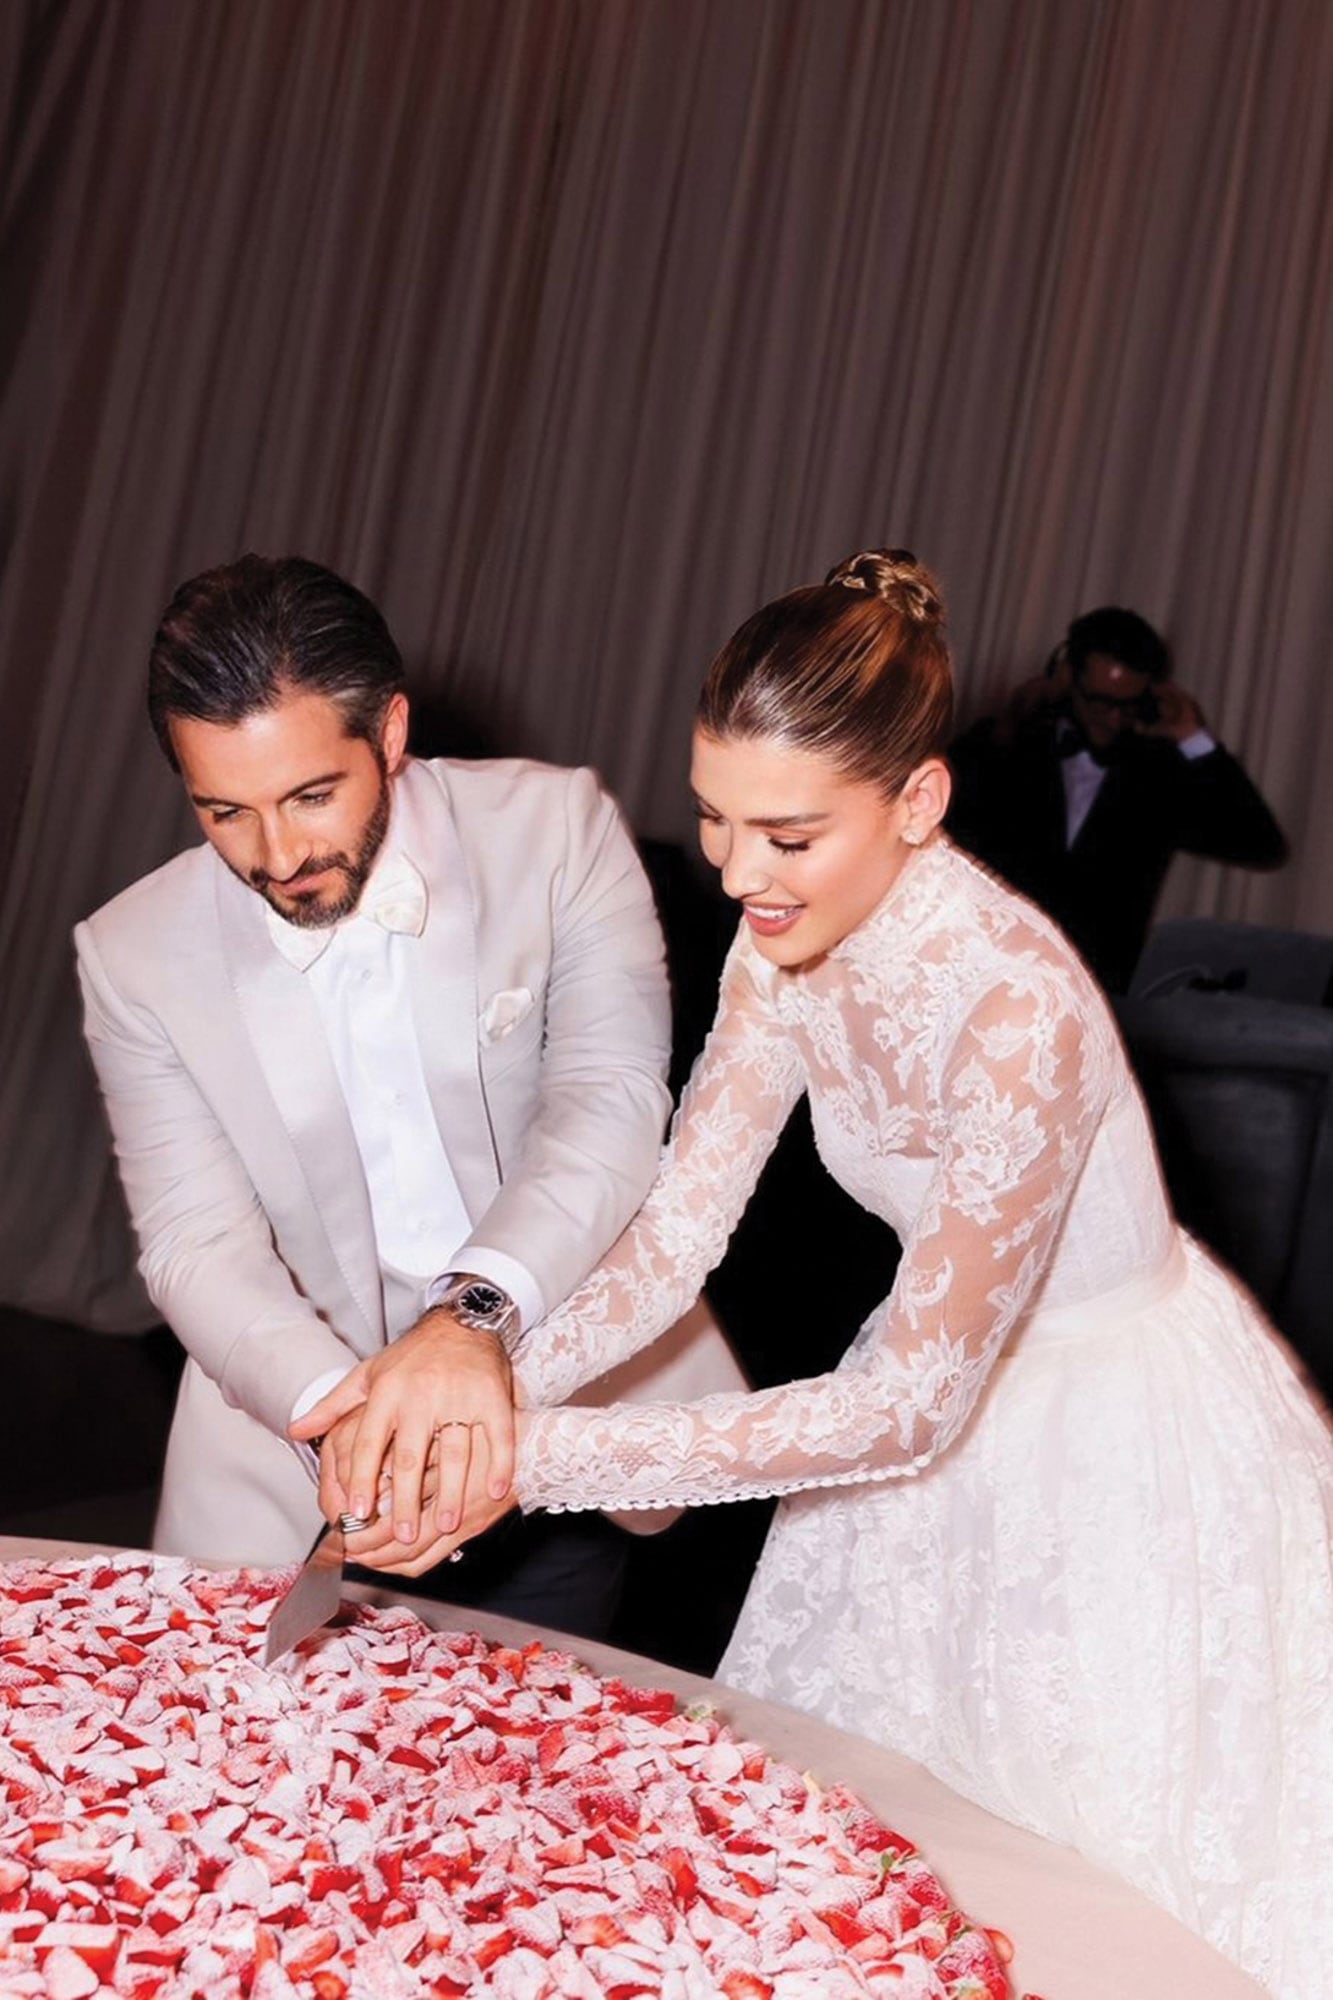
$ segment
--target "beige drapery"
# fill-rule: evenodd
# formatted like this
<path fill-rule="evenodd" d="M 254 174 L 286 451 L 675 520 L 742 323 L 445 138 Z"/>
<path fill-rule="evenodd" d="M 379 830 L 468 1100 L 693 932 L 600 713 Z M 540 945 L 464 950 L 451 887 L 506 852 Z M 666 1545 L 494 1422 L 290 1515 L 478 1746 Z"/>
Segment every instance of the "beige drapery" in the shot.
<path fill-rule="evenodd" d="M 643 831 L 688 836 L 683 773 L 692 700 L 710 651 L 752 606 L 867 542 L 906 541 L 935 564 L 949 594 L 965 713 L 1037 666 L 1075 611 L 1108 600 L 1133 604 L 1165 629 L 1216 730 L 1242 753 L 1293 836 L 1296 864 L 1271 879 L 1185 866 L 1171 889 L 1174 906 L 1333 929 L 1333 836 L 1321 789 L 1333 744 L 1325 653 L 1333 626 L 1332 204 L 1333 12 L 1325 0 L 10 0 L 1 11 L 0 797 L 0 1297 L 112 1327 L 140 1312 L 98 1113 L 78 1043 L 67 933 L 78 916 L 175 850 L 192 828 L 142 717 L 143 660 L 156 615 L 177 579 L 248 546 L 307 552 L 349 573 L 385 606 L 421 687 L 478 719 L 497 746 L 601 767 Z"/>

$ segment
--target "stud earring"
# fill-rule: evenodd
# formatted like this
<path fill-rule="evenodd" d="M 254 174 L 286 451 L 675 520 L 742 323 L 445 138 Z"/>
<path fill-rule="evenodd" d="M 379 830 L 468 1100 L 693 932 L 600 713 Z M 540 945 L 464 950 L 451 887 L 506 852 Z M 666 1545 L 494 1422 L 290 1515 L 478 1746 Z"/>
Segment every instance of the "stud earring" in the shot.
<path fill-rule="evenodd" d="M 915 847 L 921 844 L 924 835 L 919 831 L 912 829 L 905 829 L 902 837 L 906 843 Z"/>

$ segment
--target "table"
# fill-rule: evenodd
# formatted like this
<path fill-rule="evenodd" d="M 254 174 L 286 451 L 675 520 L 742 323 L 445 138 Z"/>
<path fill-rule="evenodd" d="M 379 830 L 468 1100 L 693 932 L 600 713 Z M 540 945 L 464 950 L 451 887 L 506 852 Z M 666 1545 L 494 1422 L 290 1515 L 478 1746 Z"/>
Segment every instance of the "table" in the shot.
<path fill-rule="evenodd" d="M 668 1689 L 683 1702 L 710 1701 L 734 1730 L 824 1783 L 845 1782 L 886 1822 L 916 1843 L 956 1903 L 976 1921 L 1005 1931 L 1016 1947 L 1011 1973 L 1016 1994 L 1040 1995 L 1042 2000 L 1268 2000 L 1262 1988 L 1134 1890 L 1071 1851 L 1005 1823 L 956 1794 L 912 1761 L 790 1709 L 605 1645 L 376 1587 L 351 1585 L 346 1594 L 369 1603 L 405 1604 L 433 1629 L 474 1631 L 512 1647 L 536 1638 L 549 1647 L 571 1653 L 603 1676 L 617 1675 L 633 1685 Z M 119 1552 L 106 1545 L 0 1537 L 0 1561 L 30 1556 L 45 1560 Z"/>

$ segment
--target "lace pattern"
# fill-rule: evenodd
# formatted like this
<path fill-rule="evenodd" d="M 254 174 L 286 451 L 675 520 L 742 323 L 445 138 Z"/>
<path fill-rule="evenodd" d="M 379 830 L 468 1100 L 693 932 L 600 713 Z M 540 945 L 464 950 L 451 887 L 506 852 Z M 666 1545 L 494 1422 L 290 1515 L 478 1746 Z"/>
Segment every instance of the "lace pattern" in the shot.
<path fill-rule="evenodd" d="M 1140 1100 L 1101 998 L 1054 928 L 945 843 L 919 853 L 882 907 L 820 967 L 794 975 L 772 971 L 742 936 L 729 960 L 718 1024 L 686 1094 L 659 1185 L 594 1280 L 523 1343 L 519 1374 L 529 1397 L 554 1399 L 650 1338 L 687 1306 L 713 1263 L 791 1104 L 804 1086 L 824 1163 L 905 1245 L 896 1281 L 835 1372 L 761 1393 L 685 1405 L 538 1411 L 521 1450 L 519 1483 L 526 1505 L 619 1507 L 785 1493 L 719 1675 L 897 1749 L 986 1807 L 1117 1870 L 1257 1976 L 1280 2000 L 1327 2000 L 1333 1952 L 1333 1666 L 1333 1449 L 1325 1423 L 1244 1292 L 1175 1230 Z M 779 1244 L 798 1281 L 820 1246 Z"/>
<path fill-rule="evenodd" d="M 904 1235 L 904 1253 L 893 1289 L 835 1372 L 779 1388 L 685 1405 L 542 1410 L 529 1421 L 518 1480 L 525 1508 L 649 1507 L 786 1494 L 806 1487 L 902 1477 L 929 1465 L 965 1425 L 996 1357 L 1041 1282 L 1117 1076 L 1117 1051 L 1101 1000 L 1046 926 L 942 841 L 916 856 L 872 918 L 813 970 L 788 973 L 769 967 L 742 933 L 728 960 L 717 1021 L 683 1099 L 658 1181 L 635 1222 L 567 1306 L 528 1334 L 515 1355 L 518 1380 L 529 1403 L 549 1406 L 652 1340 L 686 1310 L 716 1263 L 800 1089 L 809 1089 L 822 1153 L 837 1178 Z M 902 1162 L 929 1162 L 914 1215 L 904 1214 Z"/>

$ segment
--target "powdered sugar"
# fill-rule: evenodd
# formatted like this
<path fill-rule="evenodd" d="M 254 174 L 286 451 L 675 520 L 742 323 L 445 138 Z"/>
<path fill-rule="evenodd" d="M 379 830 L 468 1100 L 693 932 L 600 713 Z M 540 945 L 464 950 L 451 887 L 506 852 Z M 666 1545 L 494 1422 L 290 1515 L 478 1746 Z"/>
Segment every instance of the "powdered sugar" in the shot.
<path fill-rule="evenodd" d="M 493 1994 L 504 2000 L 793 2000 L 890 1993 L 898 2000 L 953 2000 L 1009 1993 L 991 1938 L 957 1913 L 912 1849 L 838 1788 L 823 1793 L 700 1713 L 679 1714 L 671 1698 L 597 1678 L 564 1655 L 427 1630 L 407 1609 L 367 1609 L 302 1652 L 289 1674 L 259 1665 L 262 1632 L 285 1574 L 201 1572 L 139 1556 L 0 1569 L 0 1987 L 7 1994 L 209 1996 L 209 2000 Z"/>

